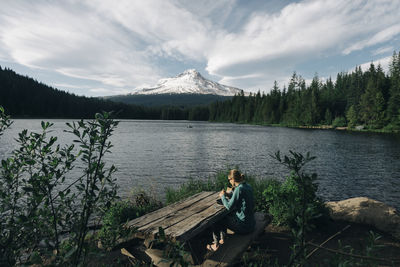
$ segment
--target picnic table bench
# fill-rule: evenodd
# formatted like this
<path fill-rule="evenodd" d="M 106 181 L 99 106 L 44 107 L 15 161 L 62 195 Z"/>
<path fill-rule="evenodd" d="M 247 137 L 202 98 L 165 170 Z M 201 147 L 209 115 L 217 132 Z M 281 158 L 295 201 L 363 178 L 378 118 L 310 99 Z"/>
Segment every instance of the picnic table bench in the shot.
<path fill-rule="evenodd" d="M 145 239 L 154 239 L 158 233 L 159 227 L 162 227 L 166 235 L 171 237 L 173 239 L 185 242 L 225 216 L 228 212 L 223 205 L 216 202 L 219 198 L 218 192 L 213 192 L 207 191 L 205 192 L 201 192 L 183 200 L 147 214 L 130 221 L 126 225 L 127 227 L 136 229 L 136 236 Z"/>
<path fill-rule="evenodd" d="M 185 242 L 189 241 L 194 237 L 205 230 L 228 214 L 228 212 L 219 200 L 219 192 L 206 191 L 198 193 L 190 197 L 152 212 L 130 221 L 124 226 L 135 229 L 135 237 L 143 239 L 146 246 L 149 247 L 150 241 L 155 239 L 159 232 L 159 227 L 163 228 L 165 235 L 176 241 Z M 241 250 L 245 250 L 251 241 L 262 230 L 266 224 L 264 217 L 256 214 L 256 231 L 248 235 L 241 235 L 237 238 L 231 238 L 235 247 L 235 255 L 226 257 L 226 253 L 221 255 L 230 248 L 228 242 L 225 243 L 210 260 L 205 261 L 201 266 L 215 266 L 217 262 L 221 266 L 228 265 L 233 259 L 236 254 L 240 254 Z M 146 252 L 157 266 L 161 266 L 162 252 L 150 248 Z M 226 264 L 221 264 L 223 259 Z M 227 241 L 230 241 L 229 237 Z"/>

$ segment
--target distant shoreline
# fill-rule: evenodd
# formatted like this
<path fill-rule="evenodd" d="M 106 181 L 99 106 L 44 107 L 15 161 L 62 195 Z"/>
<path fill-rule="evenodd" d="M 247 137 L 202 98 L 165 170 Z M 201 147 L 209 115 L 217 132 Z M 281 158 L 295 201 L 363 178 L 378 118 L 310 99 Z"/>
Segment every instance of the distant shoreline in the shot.
<path fill-rule="evenodd" d="M 328 130 L 333 130 L 346 131 L 353 132 L 378 133 L 399 134 L 400 132 L 400 131 L 396 130 L 376 129 L 370 129 L 364 128 L 360 129 L 354 128 L 350 128 L 346 126 L 335 127 L 331 125 L 293 125 L 273 124 L 253 123 L 235 122 L 213 121 L 210 122 L 225 123 L 233 123 L 237 124 L 256 125 L 262 126 L 277 127 L 294 128 L 303 129 L 307 129 Z"/>
<path fill-rule="evenodd" d="M 203 120 L 205 121 L 195 120 L 165 120 L 157 119 L 156 121 L 176 121 L 199 122 L 222 123 L 232 123 L 239 124 L 254 125 L 274 127 L 296 128 L 301 129 L 306 129 L 329 130 L 334 130 L 354 132 L 376 133 L 399 134 L 400 131 L 396 130 L 376 129 L 369 129 L 362 125 L 358 126 L 354 128 L 350 128 L 346 126 L 335 127 L 331 125 L 294 125 L 274 124 L 252 123 L 239 122 L 221 121 L 209 121 Z M 16 116 L 11 119 L 21 119 L 44 120 L 80 120 L 82 119 L 87 120 L 93 118 L 81 118 L 59 117 L 52 117 L 48 118 L 38 117 L 34 117 L 26 116 L 22 117 Z M 130 119 L 124 118 L 118 119 L 116 120 L 131 120 L 150 121 L 154 121 L 151 119 Z M 361 130 L 356 128 L 362 126 Z"/>

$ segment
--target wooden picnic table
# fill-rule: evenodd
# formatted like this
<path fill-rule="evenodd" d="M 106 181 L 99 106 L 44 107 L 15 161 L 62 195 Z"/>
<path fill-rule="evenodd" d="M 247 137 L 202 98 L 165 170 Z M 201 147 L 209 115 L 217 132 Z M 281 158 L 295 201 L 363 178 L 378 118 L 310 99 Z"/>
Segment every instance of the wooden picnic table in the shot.
<path fill-rule="evenodd" d="M 162 227 L 166 235 L 175 240 L 186 242 L 220 219 L 228 214 L 228 212 L 222 204 L 217 202 L 219 199 L 219 192 L 209 191 L 201 192 L 183 200 L 147 214 L 130 221 L 125 225 L 129 228 L 136 228 L 135 237 L 152 240 L 157 236 L 160 227 Z"/>
<path fill-rule="evenodd" d="M 173 239 L 182 242 L 191 242 L 193 237 L 202 232 L 229 213 L 219 200 L 219 192 L 205 191 L 207 192 L 201 192 L 178 202 L 144 215 L 128 222 L 125 226 L 126 227 L 135 229 L 133 236 L 127 237 L 127 241 L 133 238 L 138 238 L 145 239 L 144 243 L 148 248 L 145 252 L 150 258 L 154 265 L 161 267 L 170 266 L 171 261 L 163 259 L 164 255 L 162 250 L 152 248 L 151 243 L 157 236 L 159 232 L 159 227 L 162 227 L 166 235 Z M 192 257 L 196 254 L 190 246 L 190 254 L 187 260 L 193 264 L 201 264 L 193 266 L 228 266 L 235 262 L 246 249 L 249 245 L 263 230 L 267 222 L 263 213 L 255 213 L 256 226 L 254 232 L 246 235 L 235 235 L 229 232 L 224 245 L 215 253 L 202 262 L 202 258 Z M 125 255 L 130 255 L 125 252 L 121 252 Z"/>

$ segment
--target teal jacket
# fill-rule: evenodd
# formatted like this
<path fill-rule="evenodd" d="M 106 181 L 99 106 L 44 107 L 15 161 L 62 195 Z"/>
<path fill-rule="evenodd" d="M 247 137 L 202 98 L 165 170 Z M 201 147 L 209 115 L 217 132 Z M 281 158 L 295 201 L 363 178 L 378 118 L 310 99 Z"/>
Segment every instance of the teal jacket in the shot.
<path fill-rule="evenodd" d="M 238 226 L 245 231 L 249 232 L 253 231 L 255 226 L 254 211 L 254 201 L 253 190 L 251 186 L 246 183 L 242 183 L 237 186 L 233 192 L 232 197 L 228 200 L 225 195 L 221 197 L 222 202 L 226 209 L 230 211 L 234 212 Z"/>

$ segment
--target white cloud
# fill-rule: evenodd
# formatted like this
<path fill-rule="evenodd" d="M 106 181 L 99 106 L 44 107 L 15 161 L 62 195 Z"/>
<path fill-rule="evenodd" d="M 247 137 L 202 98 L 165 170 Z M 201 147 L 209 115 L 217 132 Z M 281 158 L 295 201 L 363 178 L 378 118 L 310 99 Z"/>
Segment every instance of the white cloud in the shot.
<path fill-rule="evenodd" d="M 22 1 L 3 0 L 0 16 L 0 60 L 12 62 L 40 70 L 53 71 L 76 80 L 70 83 L 83 82 L 81 88 L 98 90 L 131 90 L 144 84 L 153 85 L 162 77 L 168 75 L 180 65 L 187 66 L 194 64 L 205 66 L 207 71 L 223 83 L 245 89 L 258 90 L 272 87 L 274 79 L 281 84 L 287 83 L 286 78 L 303 63 L 328 57 L 349 55 L 353 52 L 379 45 L 383 46 L 370 53 L 377 55 L 387 53 L 395 45 L 386 43 L 400 34 L 400 23 L 399 19 L 400 1 L 382 0 L 381 1 L 309 0 L 293 3 L 274 13 L 264 9 L 247 9 L 242 2 L 234 0 L 223 0 L 219 1 L 163 0 L 129 1 L 96 0 L 86 1 L 68 0 L 60 2 L 40 0 L 34 1 Z M 173 68 L 168 64 L 175 64 Z M 316 69 L 310 72 L 321 71 Z"/>
<path fill-rule="evenodd" d="M 360 50 L 366 47 L 368 47 L 385 42 L 391 39 L 396 36 L 400 33 L 400 24 L 396 24 L 377 33 L 371 37 L 364 40 L 356 43 L 347 48 L 342 52 L 347 55 L 354 51 Z"/>
<path fill-rule="evenodd" d="M 231 18 L 232 12 L 238 8 L 236 0 L 217 0 L 219 1 L 211 0 L 194 1 L 192 0 L 177 0 L 179 6 L 185 9 L 196 16 L 201 22 L 207 24 L 207 28 L 223 28 L 225 23 Z"/>
<path fill-rule="evenodd" d="M 396 49 L 392 46 L 387 46 L 385 47 L 381 47 L 377 49 L 374 52 L 373 50 L 373 54 L 374 56 L 390 52 L 390 53 L 394 53 L 392 52 Z"/>
<path fill-rule="evenodd" d="M 289 72 L 282 75 L 265 73 L 253 74 L 241 76 L 224 77 L 220 80 L 218 82 L 222 84 L 233 86 L 243 89 L 246 91 L 255 93 L 259 91 L 267 93 L 273 86 L 274 81 L 277 81 L 279 88 L 282 89 L 287 84 L 290 79 L 290 75 L 287 75 Z"/>
<path fill-rule="evenodd" d="M 160 70 L 149 62 L 143 52 L 143 48 L 139 45 L 122 30 L 102 16 L 90 10 L 85 6 L 80 6 L 80 2 L 71 2 L 66 6 L 39 1 L 36 5 L 10 2 L 9 8 L 0 12 L 0 19 L 4 27 L 0 28 L 0 41 L 3 50 L 7 51 L 9 59 L 25 66 L 50 70 L 54 70 L 64 75 L 76 78 L 94 80 L 111 87 L 133 87 L 136 83 L 153 82 L 160 78 Z M 15 10 L 16 14 L 12 14 Z"/>
<path fill-rule="evenodd" d="M 119 90 L 103 88 L 92 88 L 88 90 L 98 96 L 103 96 L 119 94 L 127 94 L 131 92 L 132 91 L 126 90 Z"/>
<path fill-rule="evenodd" d="M 102 16 L 106 16 L 126 29 L 130 34 L 134 34 L 138 36 L 152 48 L 148 51 L 162 51 L 166 56 L 177 57 L 184 56 L 196 60 L 204 60 L 204 51 L 206 50 L 210 40 L 208 36 L 209 30 L 209 20 L 207 17 L 201 18 L 190 12 L 173 1 L 150 0 L 142 1 L 108 1 L 98 0 L 96 1 L 90 1 L 91 8 L 96 9 Z"/>
<path fill-rule="evenodd" d="M 368 70 L 372 62 L 376 67 L 380 64 L 384 72 L 388 72 L 389 70 L 389 65 L 392 59 L 392 56 L 387 56 L 389 57 L 386 57 L 374 60 L 374 61 L 367 62 L 362 64 L 360 64 L 361 69 L 364 71 Z"/>
<path fill-rule="evenodd" d="M 67 88 L 80 89 L 84 88 L 86 89 L 90 89 L 90 87 L 86 86 L 77 85 L 73 84 L 63 83 L 53 83 L 52 86 L 56 88 Z"/>
<path fill-rule="evenodd" d="M 278 67 L 281 71 L 276 75 L 281 75 L 301 62 L 313 60 L 330 55 L 337 55 L 351 45 L 355 39 L 373 34 L 372 40 L 365 44 L 360 42 L 364 47 L 384 42 L 395 36 L 398 32 L 397 24 L 399 21 L 400 1 L 377 1 L 313 0 L 288 5 L 277 14 L 269 14 L 264 11 L 255 12 L 244 27 L 238 33 L 221 34 L 217 40 L 213 50 L 209 53 L 207 69 L 211 74 L 220 76 L 249 75 L 256 71 L 275 72 Z"/>
<path fill-rule="evenodd" d="M 219 83 L 225 84 L 223 83 L 231 83 L 232 81 L 245 79 L 258 78 L 263 76 L 263 74 L 259 73 L 257 74 L 253 74 L 238 76 L 225 76 L 221 79 L 219 81 Z"/>

